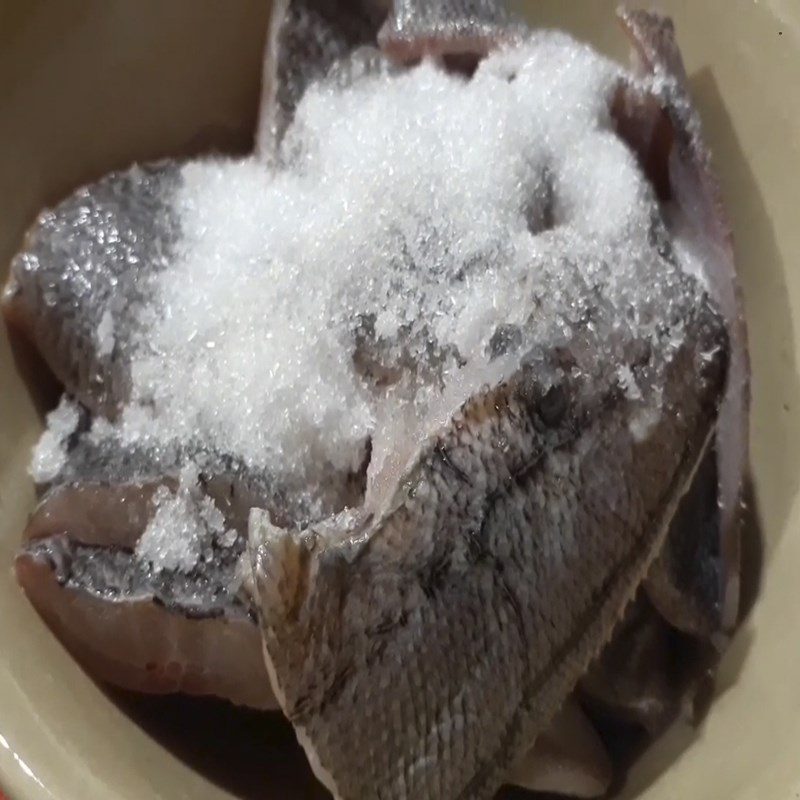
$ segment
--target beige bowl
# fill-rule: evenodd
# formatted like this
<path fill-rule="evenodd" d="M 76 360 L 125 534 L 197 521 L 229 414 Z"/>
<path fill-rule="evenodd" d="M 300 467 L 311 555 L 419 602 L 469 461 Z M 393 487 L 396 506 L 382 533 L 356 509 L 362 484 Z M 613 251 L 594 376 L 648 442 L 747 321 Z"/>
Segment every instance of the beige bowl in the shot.
<path fill-rule="evenodd" d="M 751 330 L 755 396 L 752 442 L 755 495 L 764 538 L 765 583 L 754 611 L 739 633 L 721 669 L 718 699 L 701 730 L 674 729 L 643 758 L 630 775 L 624 797 L 786 800 L 800 796 L 800 517 L 797 498 L 800 475 L 800 387 L 795 366 L 796 319 L 800 318 L 800 224 L 796 184 L 800 175 L 800 3 L 795 0 L 665 0 L 662 7 L 673 15 L 733 220 Z M 38 210 L 80 183 L 132 161 L 215 148 L 240 151 L 249 147 L 258 90 L 259 59 L 268 14 L 265 0 L 0 0 L 0 280 L 26 226 Z M 213 706 L 202 709 L 176 701 L 132 703 L 99 689 L 77 666 L 39 620 L 14 583 L 9 566 L 34 495 L 25 465 L 42 423 L 36 405 L 22 381 L 3 329 L 0 343 L 0 786 L 15 800 L 108 800 L 321 797 L 285 725 Z M 564 27 L 622 57 L 626 48 L 613 19 L 614 0 L 529 0 L 526 7 L 537 24 Z"/>

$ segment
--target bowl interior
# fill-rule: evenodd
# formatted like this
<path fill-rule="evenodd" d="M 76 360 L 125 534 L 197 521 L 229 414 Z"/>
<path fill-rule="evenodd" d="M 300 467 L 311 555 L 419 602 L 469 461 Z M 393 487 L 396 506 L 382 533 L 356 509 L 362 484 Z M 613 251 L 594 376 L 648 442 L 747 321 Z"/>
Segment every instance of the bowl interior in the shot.
<path fill-rule="evenodd" d="M 732 219 L 750 326 L 754 377 L 752 550 L 763 555 L 763 584 L 755 606 L 722 664 L 716 703 L 699 731 L 676 726 L 632 770 L 622 796 L 649 798 L 779 798 L 800 796 L 800 680 L 800 595 L 793 566 L 800 562 L 798 487 L 800 480 L 800 385 L 795 364 L 796 320 L 800 315 L 800 227 L 796 222 L 796 184 L 800 168 L 800 5 L 789 0 L 663 0 L 662 7 L 673 16 Z M 2 0 L 0 7 L 0 279 L 5 280 L 9 260 L 37 211 L 83 182 L 134 161 L 207 151 L 243 152 L 250 148 L 268 7 L 262 0 L 138 0 L 71 0 L 67 3 Z M 41 428 L 41 412 L 52 399 L 45 391 L 30 392 L 22 373 L 36 365 L 13 351 L 3 328 L 0 344 L 0 786 L 18 800 L 130 800 L 142 798 L 325 797 L 311 779 L 288 727 L 277 720 L 233 712 L 222 705 L 187 703 L 179 699 L 137 701 L 102 690 L 84 674 L 42 624 L 15 585 L 9 567 L 34 497 L 26 470 L 29 452 Z M 564 28 L 623 58 L 626 47 L 613 19 L 615 0 L 582 3 L 532 0 L 518 3 L 538 25 Z"/>

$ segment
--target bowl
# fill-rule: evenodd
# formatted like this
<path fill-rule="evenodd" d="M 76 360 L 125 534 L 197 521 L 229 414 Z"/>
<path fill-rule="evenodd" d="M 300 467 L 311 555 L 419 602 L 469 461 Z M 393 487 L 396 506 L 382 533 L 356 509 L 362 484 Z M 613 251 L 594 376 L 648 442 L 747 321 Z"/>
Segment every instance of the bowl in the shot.
<path fill-rule="evenodd" d="M 800 560 L 800 422 L 800 387 L 795 360 L 800 316 L 800 239 L 796 187 L 800 163 L 800 3 L 785 0 L 663 0 L 662 9 L 673 16 L 732 220 L 750 327 L 754 379 L 751 522 L 747 544 L 751 559 L 763 564 L 761 585 L 748 587 L 755 602 L 723 661 L 711 712 L 700 727 L 675 726 L 639 760 L 620 791 L 621 798 L 786 799 L 800 797 L 800 588 L 795 574 Z M 34 214 L 82 183 L 134 161 L 209 151 L 244 152 L 251 146 L 268 9 L 263 0 L 71 0 L 64 2 L 4 0 L 0 3 L 0 281 Z M 176 697 L 137 699 L 97 685 L 76 664 L 39 619 L 14 582 L 10 565 L 34 497 L 26 463 L 53 395 L 37 376 L 36 360 L 11 346 L 4 328 L 0 332 L 0 788 L 14 800 L 140 800 L 144 798 L 322 798 L 287 725 L 278 718 L 236 711 L 217 703 L 191 703 Z M 614 21 L 614 0 L 588 3 L 532 0 L 518 4 L 538 26 L 564 28 L 620 58 L 627 47 Z"/>

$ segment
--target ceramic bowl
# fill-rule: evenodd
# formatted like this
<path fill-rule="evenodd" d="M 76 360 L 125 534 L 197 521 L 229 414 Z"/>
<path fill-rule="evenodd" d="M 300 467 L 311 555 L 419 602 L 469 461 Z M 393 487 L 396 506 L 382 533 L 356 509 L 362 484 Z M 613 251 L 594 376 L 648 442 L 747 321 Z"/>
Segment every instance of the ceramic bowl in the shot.
<path fill-rule="evenodd" d="M 800 227 L 797 184 L 800 172 L 800 3 L 795 0 L 663 0 L 662 8 L 673 16 L 732 219 L 750 326 L 754 382 L 752 430 L 753 532 L 760 536 L 764 575 L 757 601 L 722 664 L 714 707 L 699 730 L 677 727 L 639 760 L 622 791 L 625 798 L 715 800 L 786 800 L 800 796 L 800 513 L 797 496 L 800 479 L 800 387 L 795 360 L 800 320 Z M 268 2 L 253 0 L 0 0 L 0 280 L 4 280 L 11 256 L 38 210 L 83 182 L 136 160 L 217 150 L 245 152 L 251 144 Z M 273 799 L 322 797 L 287 726 L 279 720 L 235 712 L 220 704 L 164 699 L 137 700 L 99 687 L 81 670 L 44 626 L 12 580 L 11 562 L 35 495 L 25 468 L 50 396 L 44 389 L 32 392 L 23 377 L 26 361 L 15 360 L 4 329 L 0 328 L 0 786 L 14 800 Z M 622 58 L 627 48 L 613 18 L 615 0 L 530 0 L 525 11 L 539 25 L 565 28 Z"/>

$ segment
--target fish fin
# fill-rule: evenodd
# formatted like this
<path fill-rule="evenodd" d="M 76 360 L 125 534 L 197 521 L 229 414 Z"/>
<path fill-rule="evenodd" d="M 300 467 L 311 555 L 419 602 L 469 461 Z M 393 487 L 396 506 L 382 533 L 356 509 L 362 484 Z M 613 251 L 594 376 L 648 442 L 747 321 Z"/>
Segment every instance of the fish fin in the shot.
<path fill-rule="evenodd" d="M 341 593 L 336 598 L 338 582 L 327 580 L 323 561 L 310 558 L 316 544 L 314 536 L 273 524 L 268 512 L 255 508 L 251 510 L 248 533 L 252 570 L 251 584 L 263 639 L 263 652 L 272 691 L 285 715 L 292 723 L 315 776 L 337 799 L 341 796 L 334 777 L 319 757 L 315 743 L 307 733 L 304 721 L 310 709 L 324 705 L 326 698 L 340 679 L 341 639 L 337 632 L 337 611 L 341 604 Z M 314 654 L 316 667 L 313 676 L 305 668 L 310 652 Z"/>
<path fill-rule="evenodd" d="M 405 63 L 416 61 L 424 57 L 473 56 L 479 59 L 500 44 L 517 41 L 528 32 L 527 25 L 510 13 L 504 0 L 461 0 L 457 3 L 450 0 L 395 0 L 391 14 L 379 33 L 378 39 L 381 49 L 394 60 Z"/>
<path fill-rule="evenodd" d="M 250 550 L 254 557 L 253 570 L 256 577 L 254 587 L 258 597 L 262 626 L 273 635 L 281 635 L 281 628 L 297 620 L 308 589 L 309 549 L 300 532 L 274 525 L 268 512 L 255 508 L 251 511 L 248 531 Z"/>

